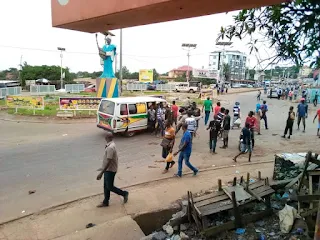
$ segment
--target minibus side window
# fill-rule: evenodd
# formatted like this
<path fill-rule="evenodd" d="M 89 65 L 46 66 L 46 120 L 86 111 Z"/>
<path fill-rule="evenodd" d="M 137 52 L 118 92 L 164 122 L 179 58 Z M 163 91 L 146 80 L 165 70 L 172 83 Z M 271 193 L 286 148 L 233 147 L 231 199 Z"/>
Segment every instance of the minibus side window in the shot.
<path fill-rule="evenodd" d="M 120 107 L 120 115 L 128 115 L 128 109 L 127 104 L 121 104 Z"/>
<path fill-rule="evenodd" d="M 131 104 L 127 105 L 129 106 L 129 114 L 137 114 L 137 108 L 136 104 Z"/>

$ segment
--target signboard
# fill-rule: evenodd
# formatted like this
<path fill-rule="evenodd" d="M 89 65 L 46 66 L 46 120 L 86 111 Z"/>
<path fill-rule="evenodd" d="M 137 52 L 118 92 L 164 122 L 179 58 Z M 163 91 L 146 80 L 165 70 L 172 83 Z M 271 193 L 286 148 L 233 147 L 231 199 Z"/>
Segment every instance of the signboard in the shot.
<path fill-rule="evenodd" d="M 140 70 L 139 73 L 139 82 L 143 82 L 145 83 L 149 82 L 152 83 L 153 81 L 153 70 L 151 69 L 143 69 L 145 70 Z"/>
<path fill-rule="evenodd" d="M 6 105 L 11 108 L 21 108 L 39 110 L 43 110 L 44 108 L 44 98 L 39 96 L 18 96 L 8 95 L 6 99 Z"/>
<path fill-rule="evenodd" d="M 97 110 L 101 100 L 101 98 L 85 97 L 63 97 L 59 98 L 59 104 L 60 110 Z"/>
<path fill-rule="evenodd" d="M 201 100 L 206 100 L 208 97 L 212 100 L 214 96 L 213 93 L 214 95 L 214 91 L 211 89 L 201 89 L 200 96 L 201 96 Z"/>
<path fill-rule="evenodd" d="M 193 77 L 198 78 L 204 78 L 217 79 L 218 77 L 218 76 L 217 72 L 213 70 L 203 69 L 197 69 L 193 68 Z"/>

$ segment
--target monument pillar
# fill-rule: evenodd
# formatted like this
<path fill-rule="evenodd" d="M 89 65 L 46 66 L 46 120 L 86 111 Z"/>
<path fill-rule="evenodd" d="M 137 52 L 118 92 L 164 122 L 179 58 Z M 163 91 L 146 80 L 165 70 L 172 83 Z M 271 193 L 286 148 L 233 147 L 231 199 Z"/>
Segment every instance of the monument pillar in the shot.
<path fill-rule="evenodd" d="M 97 97 L 106 98 L 115 98 L 120 96 L 119 87 L 119 82 L 117 78 L 97 78 L 96 81 L 96 85 Z"/>

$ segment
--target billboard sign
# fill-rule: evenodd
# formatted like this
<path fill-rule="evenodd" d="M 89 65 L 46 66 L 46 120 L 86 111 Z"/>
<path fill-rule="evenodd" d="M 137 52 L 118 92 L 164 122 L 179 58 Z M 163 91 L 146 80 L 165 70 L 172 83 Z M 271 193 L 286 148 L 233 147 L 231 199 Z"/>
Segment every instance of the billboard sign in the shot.
<path fill-rule="evenodd" d="M 59 100 L 59 106 L 60 110 L 97 110 L 101 100 L 101 98 L 85 97 L 60 97 Z"/>
<path fill-rule="evenodd" d="M 197 69 L 193 68 L 193 77 L 197 78 L 201 78 L 218 79 L 218 76 L 217 71 L 205 69 Z"/>
<path fill-rule="evenodd" d="M 143 69 L 145 70 L 140 70 L 139 73 L 139 82 L 148 83 L 152 83 L 153 81 L 153 70 L 151 69 Z"/>
<path fill-rule="evenodd" d="M 6 105 L 10 108 L 21 108 L 39 110 L 43 110 L 44 108 L 44 98 L 40 96 L 22 96 L 8 95 L 6 99 Z"/>

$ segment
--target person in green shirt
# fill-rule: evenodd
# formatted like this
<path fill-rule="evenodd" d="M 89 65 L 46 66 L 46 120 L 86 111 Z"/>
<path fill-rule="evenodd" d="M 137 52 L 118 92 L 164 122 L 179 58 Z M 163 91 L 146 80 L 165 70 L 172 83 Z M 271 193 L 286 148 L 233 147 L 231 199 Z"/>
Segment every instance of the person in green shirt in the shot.
<path fill-rule="evenodd" d="M 205 125 L 207 125 L 209 118 L 211 110 L 212 112 L 213 110 L 212 102 L 209 97 L 206 98 L 208 99 L 204 101 L 203 106 L 202 113 L 204 110 L 205 114 Z"/>

